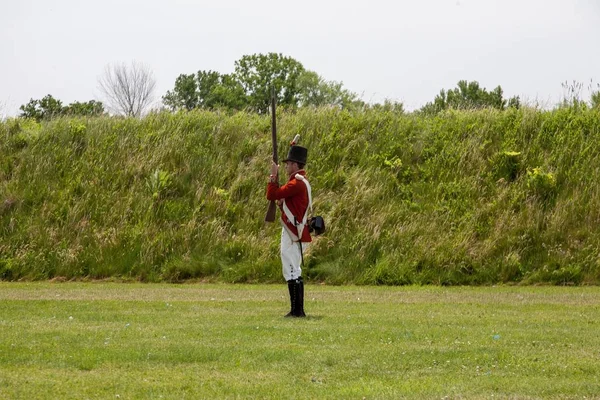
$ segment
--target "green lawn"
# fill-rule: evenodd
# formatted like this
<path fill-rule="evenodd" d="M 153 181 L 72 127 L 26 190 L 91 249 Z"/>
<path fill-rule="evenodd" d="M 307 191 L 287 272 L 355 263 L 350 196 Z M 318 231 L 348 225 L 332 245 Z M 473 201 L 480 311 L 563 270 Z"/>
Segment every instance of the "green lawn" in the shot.
<path fill-rule="evenodd" d="M 288 319 L 281 317 L 289 310 L 286 285 L 154 284 L 86 283 L 0 283 L 0 399 L 89 399 L 306 398 L 380 399 L 388 398 L 600 398 L 600 288 L 596 287 L 339 287 L 306 285 L 306 319 Z"/>

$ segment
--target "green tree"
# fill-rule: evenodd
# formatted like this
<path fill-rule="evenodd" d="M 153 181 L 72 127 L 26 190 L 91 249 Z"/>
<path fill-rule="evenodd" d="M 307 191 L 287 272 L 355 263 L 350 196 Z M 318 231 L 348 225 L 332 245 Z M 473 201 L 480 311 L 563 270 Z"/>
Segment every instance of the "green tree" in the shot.
<path fill-rule="evenodd" d="M 298 105 L 300 92 L 299 83 L 300 76 L 304 71 L 303 64 L 290 57 L 286 57 L 279 53 L 245 55 L 239 60 L 235 62 L 235 78 L 241 85 L 247 98 L 249 107 L 260 113 L 268 113 L 272 86 L 275 90 L 279 105 L 294 107 Z"/>
<path fill-rule="evenodd" d="M 63 109 L 62 102 L 54 98 L 52 95 L 48 94 L 40 100 L 31 99 L 27 104 L 20 106 L 21 113 L 19 117 L 35 119 L 38 122 L 45 119 L 49 119 L 53 117 L 63 115 Z"/>
<path fill-rule="evenodd" d="M 62 114 L 66 115 L 81 116 L 98 116 L 103 115 L 105 111 L 102 102 L 93 100 L 86 102 L 74 102 L 63 108 Z"/>
<path fill-rule="evenodd" d="M 182 74 L 176 79 L 174 88 L 172 91 L 168 91 L 164 97 L 163 95 L 163 103 L 173 110 L 183 109 L 190 110 L 199 107 L 199 100 L 198 85 L 194 74 Z"/>
<path fill-rule="evenodd" d="M 20 117 L 24 118 L 33 119 L 40 121 L 43 117 L 43 113 L 39 106 L 39 100 L 30 99 L 28 103 L 20 106 L 21 113 Z"/>
<path fill-rule="evenodd" d="M 337 106 L 343 108 L 351 108 L 357 106 L 360 102 L 356 94 L 344 88 L 342 82 L 328 81 L 319 76 L 316 72 L 305 70 L 300 76 L 298 80 L 298 103 L 302 106 L 313 106 L 317 107 L 326 105 Z"/>
<path fill-rule="evenodd" d="M 174 89 L 167 92 L 163 99 L 163 103 L 173 110 L 183 109 L 190 110 L 197 108 L 213 109 L 218 108 L 224 108 L 238 110 L 243 109 L 247 104 L 247 99 L 243 88 L 232 74 L 221 74 L 215 71 L 200 71 L 196 74 L 182 74 L 176 80 Z"/>
<path fill-rule="evenodd" d="M 243 109 L 248 103 L 248 99 L 241 84 L 233 74 L 223 74 L 213 71 L 199 71 L 197 75 L 200 107 L 211 109 L 218 108 L 224 108 L 238 110 Z"/>
<path fill-rule="evenodd" d="M 519 109 L 521 106 L 520 97 L 518 96 L 513 96 L 508 100 L 508 104 L 507 106 L 508 108 L 512 108 Z"/>
<path fill-rule="evenodd" d="M 420 111 L 427 114 L 434 114 L 447 109 L 468 109 L 493 108 L 501 110 L 505 109 L 507 105 L 507 100 L 503 98 L 503 91 L 500 85 L 488 92 L 485 88 L 480 87 L 479 83 L 475 81 L 468 82 L 465 80 L 458 81 L 457 88 L 446 91 L 442 89 L 433 102 L 427 103 Z M 520 102 L 519 97 L 513 97 L 508 101 L 508 105 L 516 108 L 520 107 Z"/>
<path fill-rule="evenodd" d="M 320 106 L 329 105 L 345 108 L 357 108 L 365 105 L 356 94 L 344 88 L 341 82 L 327 81 L 314 72 L 305 70 L 301 63 L 294 59 L 277 53 L 246 55 L 235 63 L 235 72 L 231 74 L 222 74 L 218 72 L 200 70 L 197 74 L 181 75 L 176 79 L 175 87 L 163 96 L 163 103 L 172 110 L 202 108 L 210 109 L 221 108 L 236 110 L 247 108 L 260 113 L 267 113 L 270 105 L 271 88 L 275 89 L 278 105 L 291 107 L 304 106 Z"/>
<path fill-rule="evenodd" d="M 31 99 L 27 104 L 20 106 L 21 113 L 19 117 L 35 119 L 37 121 L 46 120 L 64 115 L 91 116 L 98 116 L 104 114 L 104 108 L 102 102 L 93 100 L 86 102 L 73 102 L 67 106 L 63 106 L 61 101 L 49 94 L 40 100 Z"/>

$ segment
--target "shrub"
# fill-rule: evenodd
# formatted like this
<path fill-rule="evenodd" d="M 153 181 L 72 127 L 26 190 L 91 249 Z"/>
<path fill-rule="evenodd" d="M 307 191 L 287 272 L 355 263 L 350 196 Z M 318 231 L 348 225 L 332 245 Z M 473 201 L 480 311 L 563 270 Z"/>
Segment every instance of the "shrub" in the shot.
<path fill-rule="evenodd" d="M 490 161 L 492 168 L 494 178 L 499 179 L 503 179 L 509 182 L 514 181 L 517 177 L 521 170 L 521 153 L 512 151 L 504 151 L 496 154 L 494 156 Z"/>
<path fill-rule="evenodd" d="M 539 167 L 527 170 L 527 187 L 534 196 L 544 202 L 548 202 L 554 199 L 557 193 L 557 187 L 555 175 L 549 172 L 545 172 Z"/>

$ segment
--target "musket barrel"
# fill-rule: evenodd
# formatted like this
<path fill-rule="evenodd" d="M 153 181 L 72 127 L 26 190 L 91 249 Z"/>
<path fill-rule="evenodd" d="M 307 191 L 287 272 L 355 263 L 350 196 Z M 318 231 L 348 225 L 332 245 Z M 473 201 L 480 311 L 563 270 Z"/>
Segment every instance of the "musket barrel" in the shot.
<path fill-rule="evenodd" d="M 276 106 L 275 91 L 272 87 L 271 98 L 271 121 L 273 156 L 273 162 L 278 165 L 277 139 L 276 122 Z M 265 222 L 274 222 L 276 217 L 276 205 L 274 201 L 270 201 L 267 212 L 265 218 Z M 278 175 L 276 178 L 278 183 Z"/>

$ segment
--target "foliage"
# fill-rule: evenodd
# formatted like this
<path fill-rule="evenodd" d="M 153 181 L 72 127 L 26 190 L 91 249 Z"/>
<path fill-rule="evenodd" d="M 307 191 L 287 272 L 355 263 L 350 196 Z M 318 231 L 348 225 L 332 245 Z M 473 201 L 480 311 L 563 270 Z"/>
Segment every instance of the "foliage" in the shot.
<path fill-rule="evenodd" d="M 502 179 L 511 182 L 516 180 L 521 169 L 521 153 L 512 151 L 503 151 L 496 154 L 491 161 L 493 171 L 495 178 Z"/>
<path fill-rule="evenodd" d="M 435 284 L 448 285 L 510 283 L 590 284 L 600 282 L 598 219 L 600 172 L 596 167 L 600 146 L 600 121 L 597 110 L 586 107 L 561 107 L 554 110 L 517 109 L 447 110 L 434 116 L 373 107 L 354 109 L 306 107 L 277 114 L 282 147 L 298 133 L 309 150 L 308 174 L 313 188 L 315 211 L 328 222 L 328 233 L 315 239 L 305 260 L 305 279 L 337 284 Z M 35 120 L 10 119 L 0 123 L 0 275 L 2 279 L 93 278 L 122 277 L 150 281 L 179 281 L 189 279 L 212 279 L 230 282 L 280 282 L 279 227 L 262 223 L 267 204 L 264 193 L 271 148 L 269 116 L 246 112 L 228 113 L 195 110 L 184 113 L 155 113 L 143 118 L 57 118 L 39 125 Z"/>
<path fill-rule="evenodd" d="M 40 121 L 44 119 L 49 119 L 53 117 L 61 115 L 63 111 L 62 101 L 55 99 L 49 94 L 39 100 L 32 99 L 26 104 L 20 106 L 21 113 L 21 117 L 35 119 L 36 121 Z"/>
<path fill-rule="evenodd" d="M 48 94 L 40 100 L 31 99 L 27 104 L 20 106 L 21 114 L 19 115 L 23 118 L 29 118 L 37 121 L 46 120 L 64 115 L 75 116 L 96 116 L 101 115 L 105 112 L 102 103 L 94 100 L 87 102 L 73 102 L 67 106 L 63 106 L 61 101 Z"/>
<path fill-rule="evenodd" d="M 163 103 L 168 107 L 174 110 L 180 109 L 191 110 L 199 106 L 199 100 L 198 85 L 194 74 L 182 74 L 176 79 L 174 88 L 172 91 L 168 91 L 163 98 Z"/>
<path fill-rule="evenodd" d="M 563 91 L 563 95 L 561 101 L 558 105 L 558 107 L 567 108 L 576 108 L 581 107 L 585 108 L 589 106 L 593 109 L 600 109 L 600 84 L 594 85 L 592 80 L 588 83 L 587 88 L 590 93 L 589 103 L 582 99 L 582 92 L 584 88 L 584 83 L 574 80 L 571 82 L 566 81 L 561 84 Z"/>
<path fill-rule="evenodd" d="M 591 107 L 596 109 L 600 109 L 600 90 L 596 91 L 591 94 Z"/>
<path fill-rule="evenodd" d="M 512 108 L 517 109 L 521 108 L 520 96 L 514 96 L 510 98 L 509 98 L 507 106 L 508 108 Z"/>
<path fill-rule="evenodd" d="M 315 107 L 328 106 L 334 106 L 345 109 L 361 106 L 362 102 L 358 98 L 356 94 L 344 88 L 342 82 L 327 81 L 316 73 L 312 71 L 304 70 L 300 76 L 298 84 L 299 88 L 299 104 L 302 106 L 311 106 Z"/>
<path fill-rule="evenodd" d="M 537 196 L 543 200 L 546 201 L 554 197 L 557 192 L 557 187 L 555 175 L 548 172 L 544 172 L 543 169 L 538 167 L 527 171 L 527 187 Z"/>
<path fill-rule="evenodd" d="M 102 102 L 91 100 L 87 102 L 73 102 L 63 109 L 63 114 L 70 116 L 98 116 L 104 114 L 104 108 Z"/>
<path fill-rule="evenodd" d="M 202 108 L 212 109 L 219 108 L 224 108 L 232 110 L 241 110 L 245 108 L 248 102 L 248 98 L 246 97 L 242 86 L 235 76 L 228 74 L 222 74 L 212 71 L 199 71 L 197 76 L 200 100 L 198 106 Z"/>
<path fill-rule="evenodd" d="M 161 195 L 166 191 L 169 186 L 171 182 L 171 177 L 169 173 L 160 169 L 156 169 L 148 178 L 147 183 L 149 189 L 152 194 L 153 199 L 159 199 Z"/>
<path fill-rule="evenodd" d="M 392 112 L 401 114 L 405 112 L 403 103 L 396 101 L 385 99 L 383 104 L 379 103 L 370 104 L 366 104 L 362 107 L 366 108 L 370 108 L 377 111 Z"/>
<path fill-rule="evenodd" d="M 278 53 L 245 55 L 235 62 L 235 73 L 225 75 L 215 71 L 200 71 L 196 74 L 182 74 L 176 79 L 175 87 L 163 96 L 163 103 L 172 110 L 190 110 L 199 108 L 206 109 L 248 110 L 266 114 L 270 105 L 271 89 L 275 89 L 278 105 L 286 108 L 332 106 L 346 109 L 360 107 L 364 105 L 358 98 L 356 94 L 344 88 L 341 82 L 327 81 L 316 73 L 305 69 L 299 61 Z"/>
<path fill-rule="evenodd" d="M 177 79 L 173 91 L 168 91 L 163 98 L 163 103 L 172 110 L 184 109 L 189 111 L 196 108 L 213 109 L 223 108 L 231 110 L 242 110 L 247 106 L 248 100 L 241 85 L 233 75 L 227 74 L 223 74 L 213 71 L 200 71 L 195 75 L 191 74 L 189 75 L 182 74 Z"/>
<path fill-rule="evenodd" d="M 570 83 L 566 81 L 561 84 L 563 91 L 563 97 L 559 107 L 568 108 L 586 107 L 585 102 L 581 98 L 581 93 L 583 89 L 584 84 L 575 80 Z"/>
<path fill-rule="evenodd" d="M 245 55 L 235 62 L 235 76 L 243 88 L 248 99 L 248 103 L 252 110 L 261 113 L 267 113 L 270 105 L 271 89 L 274 89 L 279 105 L 297 107 L 300 90 L 298 81 L 304 70 L 303 65 L 296 60 L 278 53 Z"/>
<path fill-rule="evenodd" d="M 457 88 L 446 91 L 443 88 L 432 103 L 428 103 L 422 107 L 421 112 L 428 114 L 435 114 L 448 109 L 479 109 L 488 107 L 502 110 L 506 108 L 507 102 L 503 97 L 503 90 L 499 85 L 493 90 L 488 92 L 485 88 L 481 88 L 477 81 L 468 82 L 464 80 L 458 81 Z M 514 97 L 508 100 L 508 107 L 517 108 L 521 107 L 519 97 Z"/>

